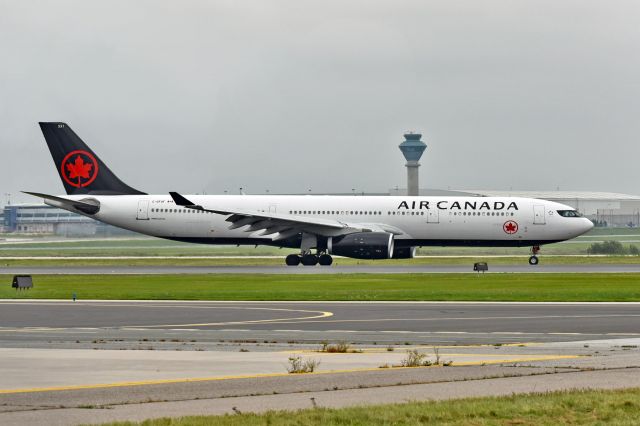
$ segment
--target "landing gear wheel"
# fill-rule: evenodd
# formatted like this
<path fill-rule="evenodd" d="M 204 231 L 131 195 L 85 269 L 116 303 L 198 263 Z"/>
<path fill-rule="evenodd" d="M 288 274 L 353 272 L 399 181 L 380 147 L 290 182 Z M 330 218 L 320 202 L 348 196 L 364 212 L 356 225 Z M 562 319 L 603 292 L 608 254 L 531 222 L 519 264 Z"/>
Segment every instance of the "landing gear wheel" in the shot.
<path fill-rule="evenodd" d="M 311 254 L 307 254 L 302 256 L 301 263 L 305 266 L 313 266 L 317 265 L 318 261 L 318 257 L 315 255 Z"/>
<path fill-rule="evenodd" d="M 537 265 L 539 262 L 537 255 L 540 251 L 540 246 L 538 245 L 534 245 L 536 246 L 532 246 L 531 251 L 531 255 L 529 259 L 529 264 L 532 265 Z"/>
<path fill-rule="evenodd" d="M 333 260 L 331 256 L 327 254 L 323 254 L 319 256 L 319 264 L 322 266 L 329 266 L 332 264 Z"/>
<path fill-rule="evenodd" d="M 301 260 L 300 256 L 293 254 L 291 254 L 286 257 L 285 262 L 287 266 L 297 266 L 300 264 Z"/>

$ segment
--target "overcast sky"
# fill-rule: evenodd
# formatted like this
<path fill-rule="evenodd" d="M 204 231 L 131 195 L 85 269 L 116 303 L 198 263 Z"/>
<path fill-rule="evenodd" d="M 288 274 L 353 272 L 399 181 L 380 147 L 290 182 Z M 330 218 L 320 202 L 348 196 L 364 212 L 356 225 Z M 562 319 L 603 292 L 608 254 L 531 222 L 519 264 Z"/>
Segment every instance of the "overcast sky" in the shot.
<path fill-rule="evenodd" d="M 428 146 L 420 171 L 421 187 L 544 190 L 591 190 L 640 193 L 640 1 L 537 0 L 462 1 L 267 1 L 59 1 L 0 0 L 0 196 L 11 192 L 15 201 L 32 201 L 28 196 L 16 197 L 20 189 L 59 194 L 64 191 L 36 122 L 65 120 L 124 182 L 146 192 L 222 193 L 244 187 L 248 193 L 281 192 L 316 192 L 383 191 L 406 182 L 404 161 L 397 147 L 406 129 L 421 132 Z"/>

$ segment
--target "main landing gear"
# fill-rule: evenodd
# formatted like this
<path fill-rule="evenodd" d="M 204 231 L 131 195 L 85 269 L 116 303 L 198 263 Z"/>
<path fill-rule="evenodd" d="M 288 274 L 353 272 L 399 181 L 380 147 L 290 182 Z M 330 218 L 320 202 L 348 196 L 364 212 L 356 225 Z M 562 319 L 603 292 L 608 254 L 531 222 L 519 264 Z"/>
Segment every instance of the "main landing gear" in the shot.
<path fill-rule="evenodd" d="M 532 265 L 537 265 L 539 262 L 537 255 L 538 254 L 540 250 L 540 246 L 533 246 L 531 250 L 532 255 L 530 256 L 529 260 L 529 264 Z"/>
<path fill-rule="evenodd" d="M 285 262 L 287 266 L 297 266 L 301 264 L 305 266 L 314 266 L 318 264 L 322 266 L 328 266 L 332 264 L 333 260 L 331 256 L 322 249 L 317 249 L 315 254 L 312 253 L 312 249 L 318 247 L 318 241 L 317 236 L 313 234 L 303 233 L 301 238 L 300 251 L 300 255 L 291 254 L 286 257 Z"/>
<path fill-rule="evenodd" d="M 301 255 L 291 254 L 286 257 L 285 262 L 287 266 L 297 266 L 301 264 L 305 266 L 314 266 L 318 264 L 322 266 L 327 266 L 331 265 L 333 261 L 332 257 L 328 254 L 324 253 L 316 255 L 309 252 Z"/>

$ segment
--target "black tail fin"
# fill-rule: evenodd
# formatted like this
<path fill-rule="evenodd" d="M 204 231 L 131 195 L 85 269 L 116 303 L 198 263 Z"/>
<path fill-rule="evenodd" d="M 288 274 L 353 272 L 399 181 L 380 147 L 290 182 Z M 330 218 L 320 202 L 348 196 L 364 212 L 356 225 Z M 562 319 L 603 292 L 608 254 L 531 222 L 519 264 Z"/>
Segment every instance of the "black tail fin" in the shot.
<path fill-rule="evenodd" d="M 130 187 L 121 181 L 100 159 L 73 131 L 66 123 L 54 122 L 39 122 L 40 126 L 67 194 L 71 195 L 78 194 L 111 195 L 140 194 L 144 193 Z"/>

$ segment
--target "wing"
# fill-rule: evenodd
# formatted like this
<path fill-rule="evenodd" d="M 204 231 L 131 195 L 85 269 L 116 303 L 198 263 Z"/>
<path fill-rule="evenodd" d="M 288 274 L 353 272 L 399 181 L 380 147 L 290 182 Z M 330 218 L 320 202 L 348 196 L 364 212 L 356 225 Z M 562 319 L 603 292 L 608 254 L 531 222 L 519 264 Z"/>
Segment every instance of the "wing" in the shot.
<path fill-rule="evenodd" d="M 362 224 L 345 222 L 333 219 L 327 219 L 287 214 L 280 214 L 268 212 L 249 211 L 234 209 L 221 210 L 197 205 L 176 192 L 169 192 L 176 204 L 183 207 L 228 216 L 225 221 L 230 222 L 229 229 L 236 229 L 246 227 L 243 231 L 253 233 L 257 236 L 271 236 L 273 241 L 283 240 L 303 232 L 323 236 L 336 236 L 359 232 L 383 231 L 399 235 L 404 233 L 397 228 L 381 224 Z"/>

